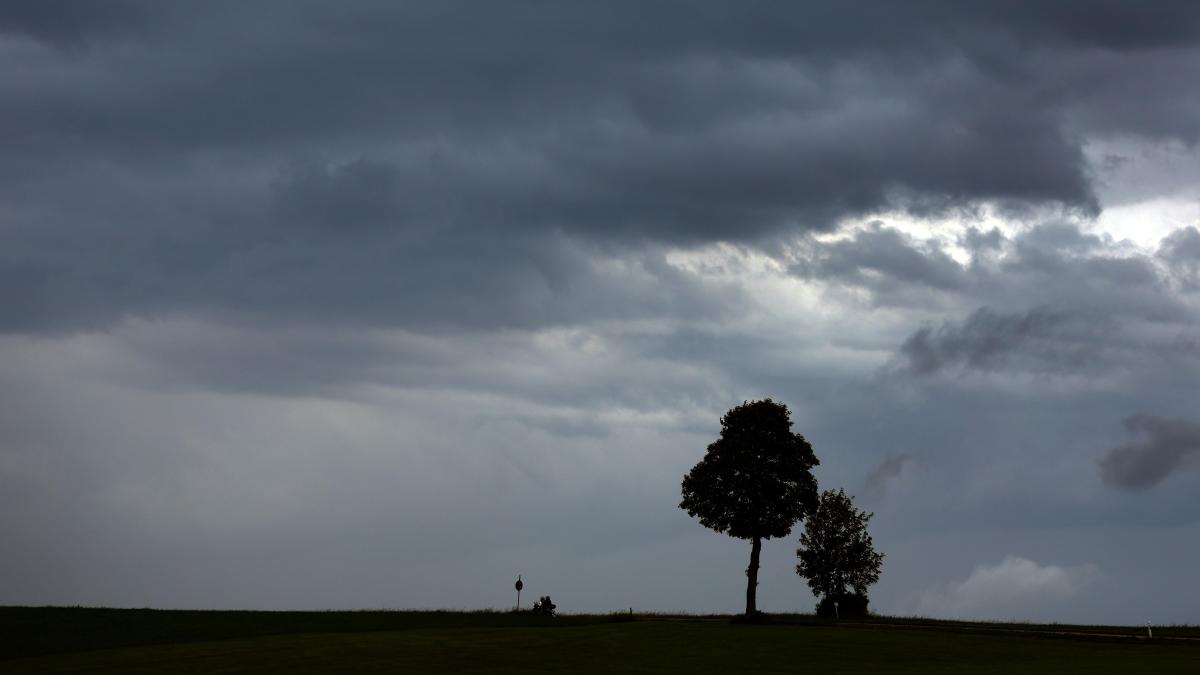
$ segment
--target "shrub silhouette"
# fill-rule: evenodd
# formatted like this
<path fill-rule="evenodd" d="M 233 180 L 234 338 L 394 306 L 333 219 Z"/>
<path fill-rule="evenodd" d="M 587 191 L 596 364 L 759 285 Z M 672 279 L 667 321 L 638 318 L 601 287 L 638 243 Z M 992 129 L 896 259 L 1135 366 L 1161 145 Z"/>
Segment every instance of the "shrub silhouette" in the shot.
<path fill-rule="evenodd" d="M 556 606 L 551 600 L 550 596 L 547 595 L 540 598 L 533 606 L 532 613 L 536 615 L 550 616 L 552 617 L 556 615 Z"/>
<path fill-rule="evenodd" d="M 868 616 L 868 598 L 865 594 L 853 593 L 844 593 L 836 596 L 824 596 L 817 605 L 816 612 L 818 617 L 833 619 L 863 618 Z"/>

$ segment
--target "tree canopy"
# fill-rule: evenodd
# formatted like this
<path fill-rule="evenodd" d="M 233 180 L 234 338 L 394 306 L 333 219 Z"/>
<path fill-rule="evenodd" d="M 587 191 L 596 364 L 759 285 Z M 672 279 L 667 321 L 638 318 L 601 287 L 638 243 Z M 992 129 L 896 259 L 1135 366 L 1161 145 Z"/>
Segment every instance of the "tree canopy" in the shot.
<path fill-rule="evenodd" d="M 797 552 L 799 563 L 796 568 L 798 574 L 805 577 L 814 594 L 824 599 L 818 607 L 846 597 L 848 587 L 859 597 L 856 601 L 865 613 L 867 588 L 878 581 L 884 556 L 874 550 L 872 540 L 867 530 L 867 523 L 873 515 L 854 508 L 852 497 L 839 490 L 826 490 L 821 495 L 816 509 L 807 519 Z"/>
<path fill-rule="evenodd" d="M 819 462 L 806 438 L 791 430 L 792 423 L 787 405 L 766 399 L 744 403 L 728 411 L 721 419 L 722 427 L 718 439 L 708 446 L 704 457 L 683 479 L 681 508 L 710 529 L 752 542 L 751 561 L 748 569 L 746 614 L 753 615 L 756 611 L 757 573 L 762 540 L 785 536 L 817 504 L 817 483 L 810 470 Z"/>

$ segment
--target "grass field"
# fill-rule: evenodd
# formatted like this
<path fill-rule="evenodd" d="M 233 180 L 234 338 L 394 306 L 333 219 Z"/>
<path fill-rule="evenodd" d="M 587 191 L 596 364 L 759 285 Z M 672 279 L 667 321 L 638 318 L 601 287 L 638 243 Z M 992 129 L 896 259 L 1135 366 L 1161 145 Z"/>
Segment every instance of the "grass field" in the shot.
<path fill-rule="evenodd" d="M 225 612 L 51 608 L 0 608 L 0 672 L 61 673 L 264 672 L 738 672 L 1063 673 L 1200 673 L 1200 642 L 1182 639 L 1200 636 L 1197 628 L 1156 628 L 1156 641 L 1121 636 L 1144 632 L 1144 628 L 970 623 L 881 618 L 869 622 L 832 624 L 801 615 L 772 616 L 766 625 L 731 624 L 728 617 L 646 616 L 566 616 L 554 619 L 490 612 Z"/>

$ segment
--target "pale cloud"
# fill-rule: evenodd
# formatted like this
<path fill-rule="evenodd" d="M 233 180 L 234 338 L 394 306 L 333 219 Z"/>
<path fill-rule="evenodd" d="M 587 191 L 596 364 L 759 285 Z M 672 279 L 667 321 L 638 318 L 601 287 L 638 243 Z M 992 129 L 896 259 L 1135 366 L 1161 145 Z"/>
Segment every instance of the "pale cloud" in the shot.
<path fill-rule="evenodd" d="M 917 614 L 942 618 L 985 619 L 1038 619 L 1062 615 L 1073 599 L 1099 577 L 1099 568 L 1091 563 L 1075 566 L 1043 565 L 1023 557 L 1011 555 L 994 564 L 980 564 L 973 569 L 966 579 L 930 589 L 922 594 L 917 605 Z"/>

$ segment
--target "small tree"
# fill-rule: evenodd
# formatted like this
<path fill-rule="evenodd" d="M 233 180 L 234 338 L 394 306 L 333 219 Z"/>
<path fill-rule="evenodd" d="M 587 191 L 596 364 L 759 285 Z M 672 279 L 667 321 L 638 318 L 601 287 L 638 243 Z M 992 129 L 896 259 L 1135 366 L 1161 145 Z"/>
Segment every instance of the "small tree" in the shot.
<path fill-rule="evenodd" d="M 883 555 L 874 551 L 872 539 L 867 531 L 867 524 L 873 514 L 854 509 L 852 498 L 840 489 L 836 492 L 829 490 L 822 492 L 817 508 L 807 519 L 797 552 L 799 563 L 796 568 L 797 573 L 805 578 L 813 593 L 822 599 L 817 606 L 818 615 L 833 615 L 835 610 L 830 604 L 839 603 L 842 615 L 866 615 L 867 587 L 877 582 L 881 572 Z M 848 594 L 847 588 L 855 590 L 853 595 Z"/>
<path fill-rule="evenodd" d="M 817 504 L 817 485 L 810 469 L 819 463 L 809 443 L 799 434 L 791 431 L 790 412 L 784 404 L 767 399 L 745 403 L 728 411 L 721 419 L 722 427 L 719 438 L 708 446 L 705 456 L 683 479 L 681 508 L 707 528 L 752 542 L 750 563 L 747 569 L 746 615 L 751 617 L 757 613 L 756 590 L 762 539 L 788 536 L 795 523 Z"/>

